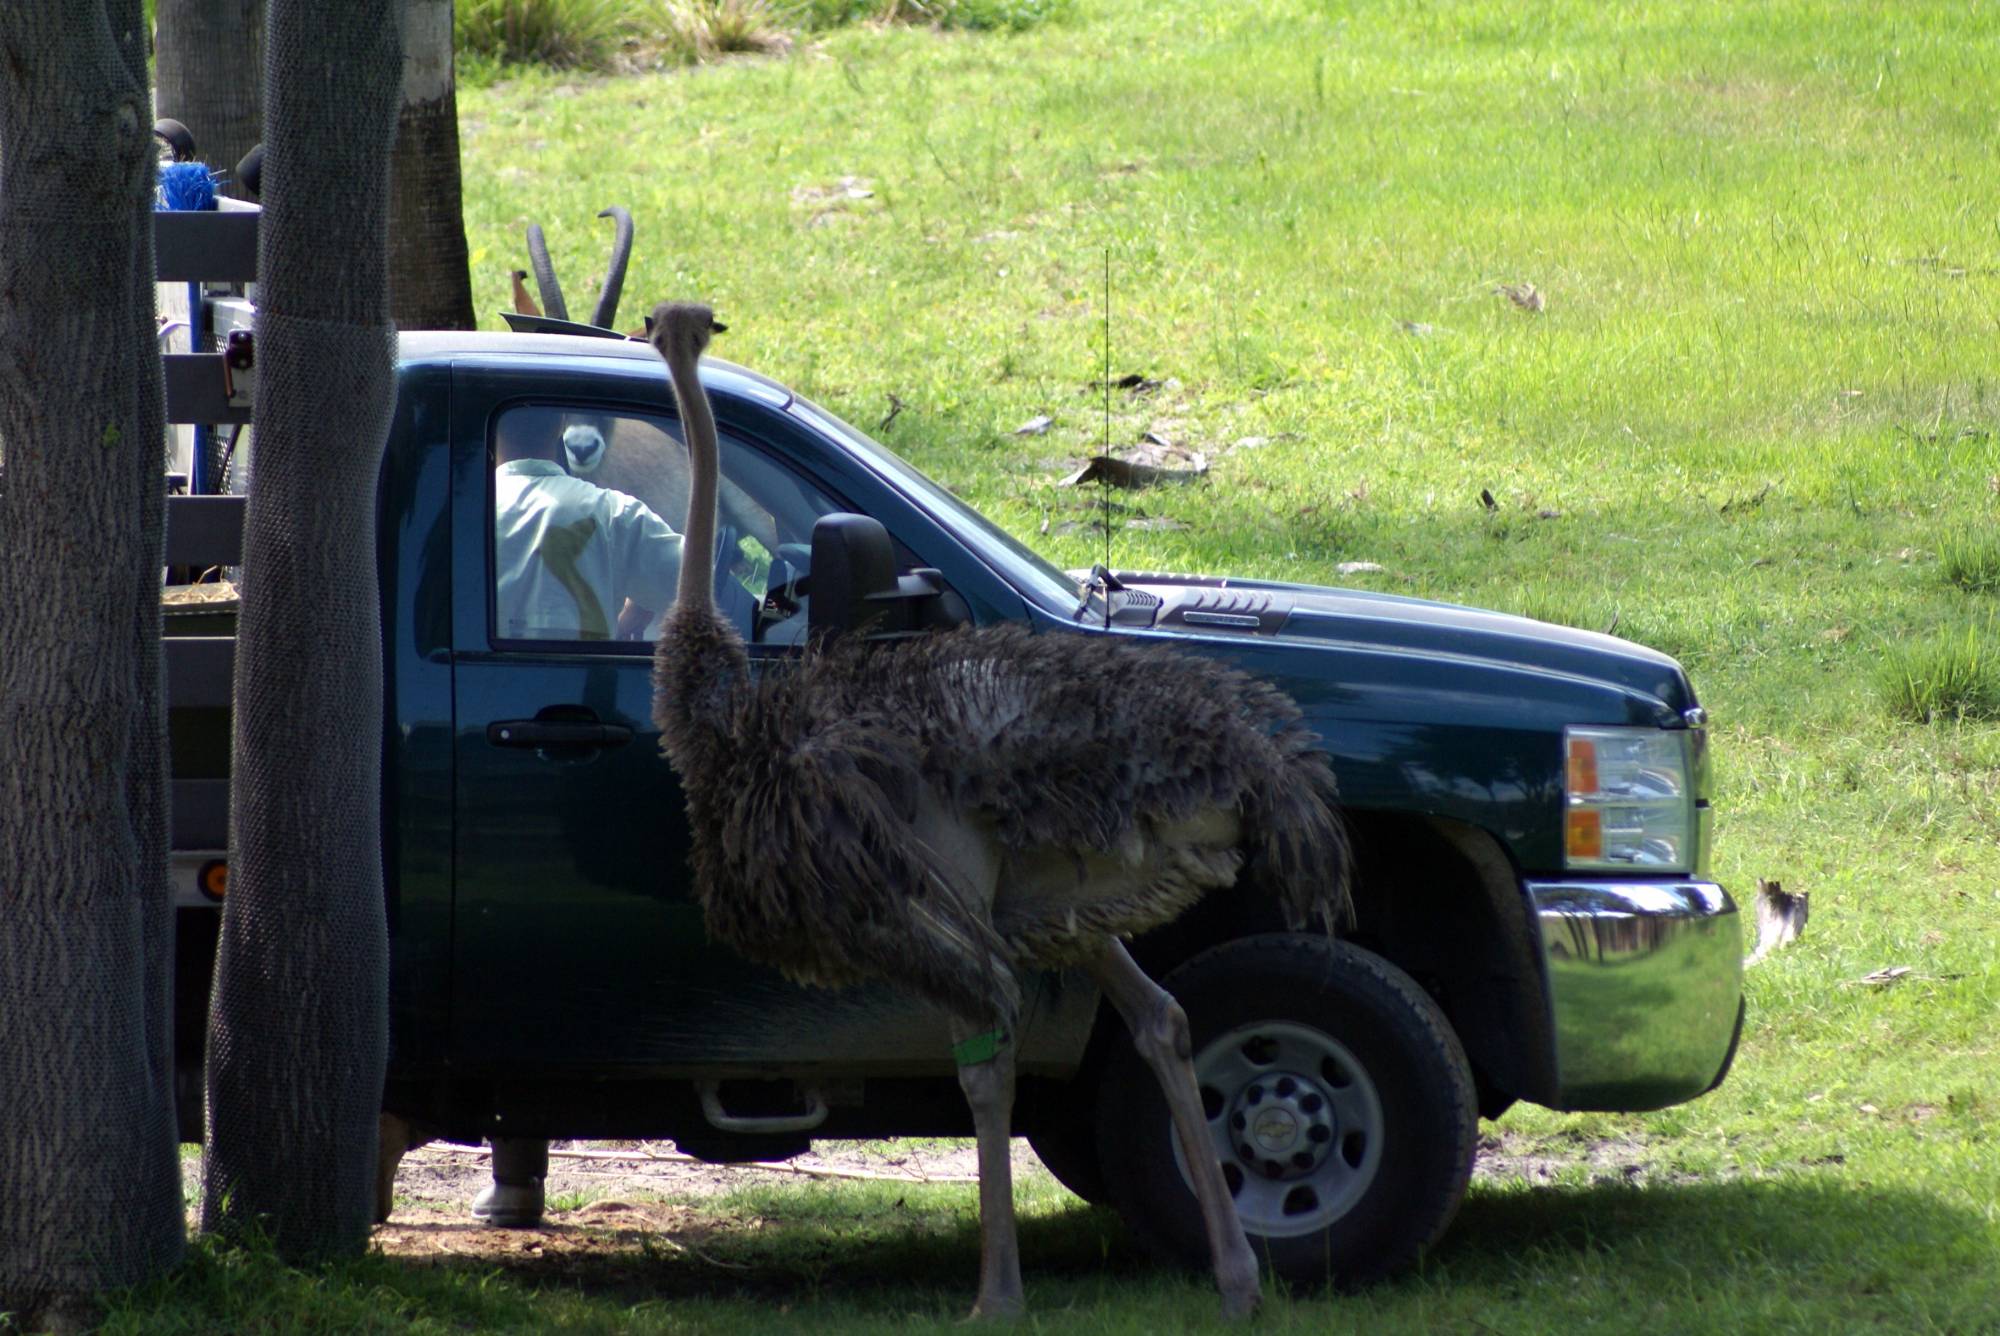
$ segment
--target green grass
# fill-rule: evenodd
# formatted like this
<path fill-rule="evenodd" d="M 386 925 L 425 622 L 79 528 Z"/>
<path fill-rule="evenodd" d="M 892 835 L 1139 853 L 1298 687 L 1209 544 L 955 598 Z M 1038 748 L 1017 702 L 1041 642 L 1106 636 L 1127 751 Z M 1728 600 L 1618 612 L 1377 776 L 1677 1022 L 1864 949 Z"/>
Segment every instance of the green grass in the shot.
<path fill-rule="evenodd" d="M 461 59 L 469 61 L 474 72 L 485 68 L 488 62 L 504 65 L 534 63 L 555 67 L 604 66 L 632 26 L 627 6 L 616 0 L 456 0 L 453 13 L 455 42 Z"/>
<path fill-rule="evenodd" d="M 1939 720 L 1989 720 L 2000 717 L 2000 652 L 1990 625 L 1943 633 L 1906 645 L 1890 645 L 1885 651 L 1881 675 L 1884 700 L 1893 717 L 1925 724 Z"/>
<path fill-rule="evenodd" d="M 1749 1022 L 1734 1076 L 1717 1094 L 1662 1114 L 1566 1116 L 1517 1108 L 1499 1128 L 1553 1167 L 1553 1181 L 1480 1183 L 1447 1241 L 1418 1272 L 1357 1297 L 1280 1299 L 1263 1325 L 1319 1331 L 1988 1331 L 2000 1312 L 2000 726 L 1968 709 L 1892 709 L 1880 666 L 1988 629 L 2000 495 L 2000 238 L 1991 174 L 2000 13 L 1959 5 L 1452 4 L 1079 0 L 1063 21 L 1013 33 L 863 26 L 827 31 L 789 56 L 620 80 L 534 72 L 461 92 L 469 232 L 480 309 L 500 311 L 527 221 L 543 223 L 574 306 L 586 305 L 609 244 L 596 210 L 622 202 L 639 224 L 624 322 L 663 296 L 711 298 L 732 329 L 717 346 L 869 428 L 903 402 L 884 439 L 1066 566 L 1097 560 L 1096 503 L 1053 482 L 1100 443 L 1104 262 L 1111 257 L 1112 367 L 1166 382 L 1113 403 L 1113 446 L 1152 430 L 1211 454 L 1205 481 L 1121 498 L 1121 518 L 1170 518 L 1184 529 L 1120 528 L 1117 562 L 1345 583 L 1526 612 L 1659 645 L 1687 663 L 1715 722 L 1720 880 L 1744 894 L 1763 876 L 1814 896 L 1807 936 L 1749 973 Z M 264 1291 L 379 1296 L 385 1329 L 767 1330 L 803 1319 L 856 1330 L 943 1326 L 969 1299 L 975 1248 L 970 1190 L 809 1186 L 715 1206 L 705 1252 L 751 1266 L 748 1276 L 674 1255 L 570 1284 L 370 1265 L 297 1279 L 231 1260 Z M 1028 1208 L 1029 1297 L 1047 1330 L 1155 1331 L 1202 1325 L 1213 1308 L 1201 1283 L 1147 1269 L 1113 1219 L 1049 1191 Z M 1589 1159 L 1606 1142 L 1647 1166 L 1642 1187 L 1600 1180 Z M 1493 291 L 1522 281 L 1547 298 L 1533 315 Z M 1886 988 L 1856 982 L 1892 964 L 1913 972 Z M 1046 412 L 1048 436 L 1011 433 Z"/>
<path fill-rule="evenodd" d="M 2000 536 L 1989 530 L 1977 531 L 1961 530 L 1944 535 L 1940 541 L 1938 551 L 1941 572 L 1946 580 L 1963 589 L 1977 593 L 2000 592 Z"/>
<path fill-rule="evenodd" d="M 624 71 L 698 63 L 736 54 L 760 54 L 789 50 L 795 31 L 812 33 L 855 24 L 908 24 L 939 29 L 1021 31 L 1068 16 L 1073 0 L 783 0 L 493 0 L 458 0 L 454 14 L 459 80 L 469 85 L 487 84 L 529 66 L 549 70 Z"/>

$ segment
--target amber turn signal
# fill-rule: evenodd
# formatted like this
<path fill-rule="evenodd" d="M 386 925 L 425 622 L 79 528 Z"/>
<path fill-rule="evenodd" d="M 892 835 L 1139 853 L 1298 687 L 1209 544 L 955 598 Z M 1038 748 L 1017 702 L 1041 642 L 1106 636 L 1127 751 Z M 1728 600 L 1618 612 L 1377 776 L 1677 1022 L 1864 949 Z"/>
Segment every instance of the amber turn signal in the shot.
<path fill-rule="evenodd" d="M 200 891 L 210 899 L 219 902 L 225 898 L 228 869 L 226 861 L 220 860 L 212 860 L 203 865 L 199 871 L 197 881 Z"/>
<path fill-rule="evenodd" d="M 1571 859 L 1599 859 L 1604 855 L 1600 812 L 1592 809 L 1570 809 L 1566 815 L 1566 852 Z"/>
<path fill-rule="evenodd" d="M 1567 773 L 1567 792 L 1574 796 L 1593 795 L 1598 792 L 1599 784 L 1596 746 L 1592 740 L 1572 736 L 1568 740 Z"/>

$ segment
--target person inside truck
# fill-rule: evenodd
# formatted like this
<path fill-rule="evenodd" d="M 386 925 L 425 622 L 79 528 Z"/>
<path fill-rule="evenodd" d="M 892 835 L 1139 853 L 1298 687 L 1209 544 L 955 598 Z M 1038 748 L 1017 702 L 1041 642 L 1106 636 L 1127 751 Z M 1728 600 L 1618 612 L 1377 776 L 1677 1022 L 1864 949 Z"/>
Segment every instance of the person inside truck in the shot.
<path fill-rule="evenodd" d="M 494 488 L 497 630 L 503 639 L 607 640 L 635 638 L 673 600 L 680 567 L 681 539 L 657 513 L 636 498 L 572 475 L 559 460 L 566 428 L 564 412 L 554 408 L 518 407 L 502 413 L 496 426 Z"/>

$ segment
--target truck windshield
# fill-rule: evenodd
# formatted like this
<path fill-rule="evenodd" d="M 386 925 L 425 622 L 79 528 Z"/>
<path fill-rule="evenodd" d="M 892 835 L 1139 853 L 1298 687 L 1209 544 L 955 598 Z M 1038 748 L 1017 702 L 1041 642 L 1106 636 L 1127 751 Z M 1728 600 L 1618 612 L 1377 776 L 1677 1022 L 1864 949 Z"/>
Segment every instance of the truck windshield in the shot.
<path fill-rule="evenodd" d="M 991 566 L 1021 592 L 1052 610 L 1070 611 L 1078 597 L 1077 582 L 893 452 L 828 411 L 799 396 L 794 398 L 791 410 L 823 430 L 845 441 L 873 468 L 919 505 L 950 527 Z"/>

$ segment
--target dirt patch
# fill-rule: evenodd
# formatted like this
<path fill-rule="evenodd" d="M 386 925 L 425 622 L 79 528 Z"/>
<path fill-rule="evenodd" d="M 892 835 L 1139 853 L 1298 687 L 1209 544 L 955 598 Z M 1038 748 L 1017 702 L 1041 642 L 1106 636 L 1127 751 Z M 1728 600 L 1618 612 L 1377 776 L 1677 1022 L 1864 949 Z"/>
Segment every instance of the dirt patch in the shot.
<path fill-rule="evenodd" d="M 663 1258 L 677 1258 L 728 1271 L 741 1268 L 708 1255 L 702 1241 L 743 1222 L 719 1221 L 698 1202 L 751 1185 L 793 1181 L 876 1181 L 918 1184 L 977 1184 L 974 1144 L 966 1140 L 910 1142 L 816 1141 L 810 1153 L 781 1164 L 712 1165 L 681 1155 L 670 1142 L 553 1142 L 545 1188 L 547 1206 L 543 1225 L 528 1229 L 489 1228 L 468 1213 L 471 1201 L 491 1180 L 487 1149 L 432 1142 L 407 1152 L 398 1169 L 393 1214 L 373 1232 L 375 1245 L 383 1254 L 421 1263 L 489 1265 L 536 1275 L 563 1275 L 614 1284 L 648 1274 L 641 1270 Z M 1014 1142 L 1013 1167 L 1017 1183 L 1048 1176 L 1023 1139 Z M 190 1201 L 200 1190 L 200 1158 L 191 1156 L 182 1163 Z"/>
<path fill-rule="evenodd" d="M 418 1259 L 476 1258 L 514 1267 L 623 1255 L 635 1263 L 664 1254 L 682 1254 L 723 1267 L 703 1252 L 700 1241 L 719 1227 L 695 1202 L 751 1185 L 793 1181 L 881 1181 L 917 1184 L 976 1184 L 976 1153 L 971 1142 L 815 1142 L 810 1153 L 780 1164 L 718 1165 L 695 1161 L 678 1153 L 670 1141 L 648 1142 L 557 1142 L 551 1148 L 544 1225 L 533 1229 L 495 1229 L 482 1225 L 467 1212 L 471 1200 L 489 1181 L 490 1165 L 485 1149 L 433 1143 L 407 1153 L 398 1171 L 395 1210 L 374 1238 L 386 1255 Z M 1024 1141 L 1015 1141 L 1013 1164 L 1017 1181 L 1048 1175 Z"/>
<path fill-rule="evenodd" d="M 486 1148 L 431 1143 L 408 1152 L 398 1169 L 395 1210 L 373 1235 L 381 1253 L 420 1264 L 497 1266 L 512 1272 L 614 1285 L 658 1278 L 657 1263 L 671 1258 L 715 1275 L 743 1269 L 712 1254 L 708 1242 L 720 1232 L 757 1227 L 755 1222 L 719 1219 L 702 1201 L 755 1184 L 868 1181 L 975 1185 L 977 1155 L 970 1140 L 901 1142 L 816 1141 L 810 1153 L 780 1164 L 714 1165 L 683 1157 L 670 1142 L 557 1142 L 551 1147 L 544 1224 L 530 1229 L 488 1228 L 469 1214 L 470 1202 L 489 1181 L 490 1163 Z M 1643 1142 L 1600 1138 L 1554 1149 L 1543 1139 L 1489 1132 L 1480 1141 L 1474 1179 L 1544 1183 L 1573 1177 L 1580 1167 L 1592 1182 L 1618 1181 L 1636 1184 L 1663 1181 L 1663 1171 L 1648 1162 Z M 1023 1139 L 1015 1140 L 1012 1159 L 1017 1183 L 1050 1177 Z M 191 1189 L 199 1186 L 199 1161 L 186 1163 Z"/>
<path fill-rule="evenodd" d="M 1480 1137 L 1473 1180 L 1515 1180 L 1538 1184 L 1574 1179 L 1580 1170 L 1587 1183 L 1625 1182 L 1636 1186 L 1650 1184 L 1678 1184 L 1699 1181 L 1696 1176 L 1662 1167 L 1650 1160 L 1647 1146 L 1642 1140 L 1617 1138 L 1563 1139 L 1552 1145 L 1547 1138 L 1529 1138 L 1503 1132 L 1489 1132 Z"/>

